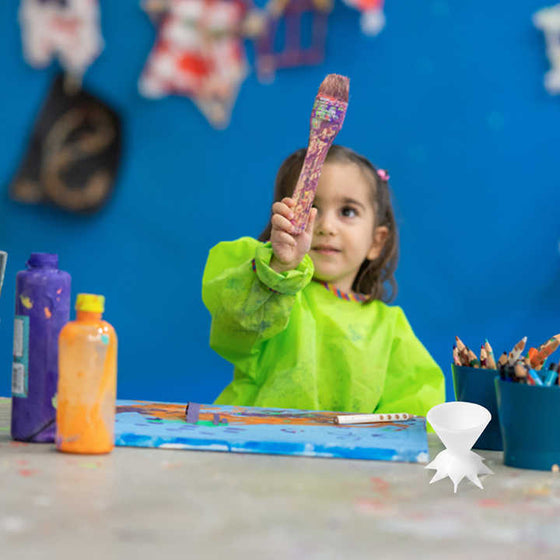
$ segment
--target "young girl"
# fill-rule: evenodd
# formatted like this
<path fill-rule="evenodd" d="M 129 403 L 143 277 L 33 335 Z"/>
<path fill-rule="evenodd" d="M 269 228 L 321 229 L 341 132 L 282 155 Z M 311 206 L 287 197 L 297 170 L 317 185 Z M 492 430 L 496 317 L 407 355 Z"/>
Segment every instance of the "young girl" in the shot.
<path fill-rule="evenodd" d="M 235 366 L 233 380 L 217 398 L 216 404 L 224 404 L 368 413 L 375 412 L 406 412 L 423 416 L 433 406 L 445 401 L 444 378 L 440 369 L 414 334 L 401 308 L 387 305 L 397 291 L 394 276 L 398 254 L 398 236 L 385 172 L 374 168 L 368 160 L 347 148 L 333 145 L 325 160 L 306 231 L 294 236 L 290 220 L 295 203 L 291 198 L 305 158 L 306 149 L 300 149 L 286 159 L 278 171 L 271 221 L 258 240 L 248 237 L 220 243 L 210 251 L 203 278 L 203 300 L 212 315 L 210 342 L 212 348 Z"/>

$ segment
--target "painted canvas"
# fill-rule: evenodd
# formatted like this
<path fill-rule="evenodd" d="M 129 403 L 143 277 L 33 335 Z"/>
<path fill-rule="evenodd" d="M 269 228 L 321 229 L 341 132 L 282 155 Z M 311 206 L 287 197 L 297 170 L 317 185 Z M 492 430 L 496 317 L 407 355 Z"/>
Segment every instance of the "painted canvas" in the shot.
<path fill-rule="evenodd" d="M 410 420 L 362 425 L 338 425 L 334 423 L 335 412 L 232 406 L 207 405 L 194 403 L 182 404 L 118 400 L 115 428 L 116 445 L 123 446 L 270 454 L 426 463 L 429 459 L 425 419 L 417 417 Z"/>

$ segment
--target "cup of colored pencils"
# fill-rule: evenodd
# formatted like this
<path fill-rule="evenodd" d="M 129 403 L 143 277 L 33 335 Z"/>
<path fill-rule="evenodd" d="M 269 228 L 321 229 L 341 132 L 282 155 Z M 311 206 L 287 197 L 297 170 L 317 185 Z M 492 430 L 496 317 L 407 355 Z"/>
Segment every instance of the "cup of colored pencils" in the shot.
<path fill-rule="evenodd" d="M 498 367 L 499 375 L 495 381 L 499 416 L 504 447 L 504 464 L 512 467 L 545 470 L 557 470 L 560 466 L 560 437 L 557 427 L 560 423 L 560 387 L 558 383 L 559 366 L 552 361 L 547 366 L 547 361 L 560 345 L 560 335 L 555 335 L 537 348 L 530 348 L 526 355 L 519 354 L 512 359 L 504 359 Z"/>
<path fill-rule="evenodd" d="M 491 419 L 488 425 L 476 442 L 473 447 L 477 449 L 495 450 L 499 451 L 503 450 L 494 380 L 498 373 L 497 365 L 491 345 L 487 340 L 482 344 L 478 355 L 462 342 L 460 338 L 456 336 L 456 343 L 453 349 L 453 357 L 452 372 L 455 395 L 455 400 L 478 404 L 488 409 L 491 415 Z"/>

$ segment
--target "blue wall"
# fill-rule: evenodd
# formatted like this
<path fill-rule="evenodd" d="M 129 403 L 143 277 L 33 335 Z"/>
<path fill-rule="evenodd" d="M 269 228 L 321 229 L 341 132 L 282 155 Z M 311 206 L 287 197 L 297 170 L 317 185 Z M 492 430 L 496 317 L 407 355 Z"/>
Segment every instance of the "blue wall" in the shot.
<path fill-rule="evenodd" d="M 531 25 L 531 14 L 546 4 L 536 0 L 512 3 L 502 0 L 481 4 L 425 0 L 405 3 L 386 0 L 387 29 L 377 38 L 368 38 L 360 33 L 358 14 L 338 1 L 330 20 L 326 62 L 320 66 L 280 71 L 273 86 L 259 84 L 253 72 L 243 85 L 228 130 L 214 131 L 186 97 L 153 102 L 139 96 L 136 83 L 154 38 L 154 29 L 136 0 L 101 1 L 105 51 L 89 70 L 85 84 L 121 111 L 125 126 L 125 149 L 115 195 L 106 209 L 90 218 L 76 217 L 47 208 L 18 205 L 7 198 L 7 187 L 21 157 L 29 131 L 56 68 L 36 71 L 23 62 L 16 0 L 0 2 L 0 180 L 0 248 L 9 251 L 8 271 L 0 306 L 0 394 L 10 395 L 14 277 L 32 251 L 58 252 L 62 267 L 73 275 L 73 293 L 90 291 L 107 295 L 106 317 L 119 332 L 119 397 L 211 402 L 231 377 L 231 368 L 208 348 L 209 317 L 200 299 L 201 277 L 208 249 L 219 241 L 259 233 L 267 221 L 275 171 L 286 154 L 307 143 L 309 111 L 319 84 L 327 73 L 336 72 L 351 77 L 351 104 L 338 141 L 365 154 L 376 164 L 390 170 L 402 240 L 398 299 L 418 335 L 448 375 L 455 333 L 475 349 L 487 336 L 499 353 L 526 335 L 533 346 L 560 331 L 559 194 L 560 99 L 549 96 L 541 85 L 548 66 L 542 34 Z"/>

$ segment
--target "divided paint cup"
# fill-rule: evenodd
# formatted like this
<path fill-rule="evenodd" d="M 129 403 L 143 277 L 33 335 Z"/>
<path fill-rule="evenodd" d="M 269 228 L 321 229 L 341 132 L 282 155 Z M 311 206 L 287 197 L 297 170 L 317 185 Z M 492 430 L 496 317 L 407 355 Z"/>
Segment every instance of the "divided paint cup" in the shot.
<path fill-rule="evenodd" d="M 490 422 L 472 448 L 479 449 L 501 451 L 503 447 L 497 404 L 495 384 L 495 378 L 499 375 L 496 369 L 476 368 L 452 364 L 452 371 L 455 396 L 457 401 L 476 403 L 487 409 L 491 415 Z"/>
<path fill-rule="evenodd" d="M 442 403 L 433 407 L 428 411 L 426 418 L 446 448 L 438 454 L 434 460 L 424 468 L 437 470 L 430 484 L 449 476 L 453 483 L 455 492 L 462 479 L 466 477 L 482 490 L 483 487 L 478 475 L 493 474 L 491 470 L 483 463 L 483 458 L 471 451 L 473 445 L 484 431 L 491 419 L 490 411 L 478 404 L 458 401 Z"/>
<path fill-rule="evenodd" d="M 560 466 L 560 386 L 545 387 L 528 385 L 504 380 L 497 377 L 495 381 L 499 416 L 504 447 L 504 464 L 511 467 L 542 470 L 551 470 L 555 465 Z"/>

